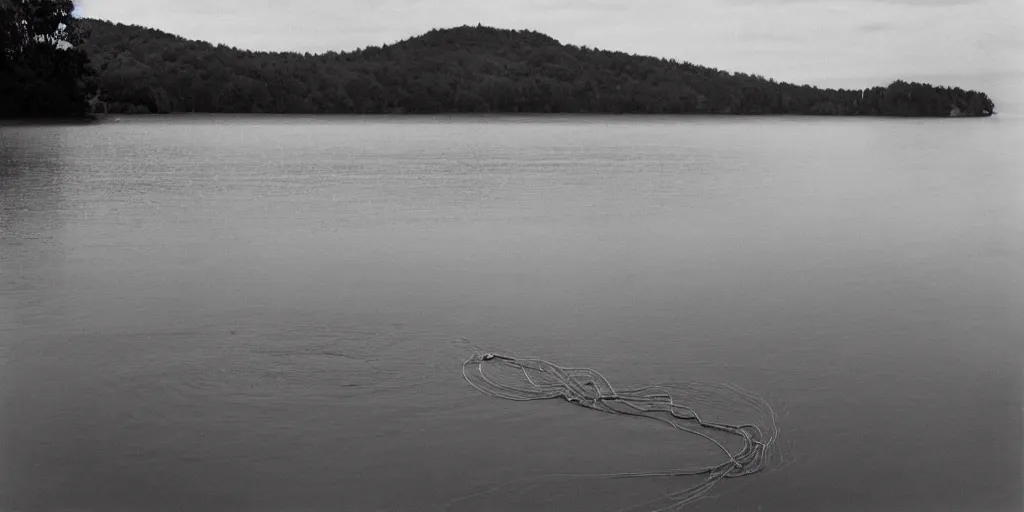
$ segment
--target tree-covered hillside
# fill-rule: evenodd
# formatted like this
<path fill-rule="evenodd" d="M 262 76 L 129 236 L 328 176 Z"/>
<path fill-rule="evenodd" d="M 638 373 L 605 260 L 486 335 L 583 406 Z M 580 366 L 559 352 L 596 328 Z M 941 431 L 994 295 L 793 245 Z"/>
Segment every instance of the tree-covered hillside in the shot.
<path fill-rule="evenodd" d="M 871 115 L 915 116 L 990 115 L 995 107 L 984 93 L 898 81 L 887 86 L 863 90 L 834 90 L 780 83 L 762 77 L 724 71 L 688 63 L 566 45 L 537 32 L 466 26 L 434 31 L 401 42 L 344 53 L 308 54 L 256 52 L 188 40 L 153 29 L 87 19 L 91 35 L 82 46 L 99 75 L 100 96 L 109 112 L 419 113 L 468 112 L 655 113 Z"/>

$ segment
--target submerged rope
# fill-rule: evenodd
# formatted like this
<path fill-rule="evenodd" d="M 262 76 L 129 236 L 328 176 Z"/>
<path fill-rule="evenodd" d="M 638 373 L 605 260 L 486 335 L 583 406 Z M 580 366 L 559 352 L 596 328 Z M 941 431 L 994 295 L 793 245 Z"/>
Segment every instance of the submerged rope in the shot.
<path fill-rule="evenodd" d="M 609 478 L 704 477 L 700 483 L 665 496 L 669 505 L 656 510 L 660 511 L 682 507 L 706 496 L 716 484 L 724 479 L 748 476 L 770 467 L 771 451 L 779 433 L 771 407 L 757 396 L 730 385 L 695 383 L 671 386 L 650 386 L 621 390 L 616 390 L 603 375 L 593 369 L 565 367 L 540 359 L 524 358 L 492 353 L 476 353 L 463 362 L 462 373 L 468 383 L 482 393 L 505 400 L 526 401 L 562 399 L 570 403 L 600 412 L 648 418 L 664 423 L 677 430 L 701 437 L 714 444 L 725 455 L 722 462 L 702 467 L 656 471 L 578 475 L 565 475 Z M 693 408 L 724 397 L 729 397 L 753 407 L 763 414 L 766 424 L 730 424 L 706 420 Z M 485 369 L 510 368 L 526 378 L 514 384 L 501 382 L 485 373 Z M 729 451 L 722 442 L 710 436 L 711 431 L 727 434 L 742 440 L 742 447 L 736 451 Z"/>

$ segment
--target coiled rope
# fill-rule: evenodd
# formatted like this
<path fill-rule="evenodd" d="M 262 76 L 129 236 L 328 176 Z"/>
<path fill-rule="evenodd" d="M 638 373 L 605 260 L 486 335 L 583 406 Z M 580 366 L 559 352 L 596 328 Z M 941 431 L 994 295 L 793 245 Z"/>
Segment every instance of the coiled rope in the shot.
<path fill-rule="evenodd" d="M 528 401 L 561 399 L 579 406 L 606 413 L 641 417 L 659 421 L 677 430 L 701 437 L 714 444 L 725 455 L 722 462 L 702 467 L 656 471 L 578 475 L 565 475 L 607 478 L 704 477 L 699 483 L 664 497 L 669 504 L 658 511 L 680 508 L 706 496 L 716 484 L 725 479 L 748 476 L 770 467 L 771 450 L 779 435 L 774 412 L 766 402 L 755 395 L 733 386 L 720 384 L 694 383 L 670 386 L 648 386 L 618 391 L 602 374 L 592 369 L 564 367 L 542 359 L 522 358 L 496 353 L 475 353 L 462 364 L 462 372 L 466 381 L 480 392 L 498 398 L 516 401 Z M 724 399 L 730 399 L 747 404 L 760 412 L 765 423 L 728 424 L 703 419 L 694 408 Z M 511 368 L 525 377 L 514 383 L 503 382 L 489 374 L 500 367 Z M 721 442 L 710 436 L 710 432 L 719 432 L 739 438 L 743 443 L 739 450 L 731 451 Z"/>

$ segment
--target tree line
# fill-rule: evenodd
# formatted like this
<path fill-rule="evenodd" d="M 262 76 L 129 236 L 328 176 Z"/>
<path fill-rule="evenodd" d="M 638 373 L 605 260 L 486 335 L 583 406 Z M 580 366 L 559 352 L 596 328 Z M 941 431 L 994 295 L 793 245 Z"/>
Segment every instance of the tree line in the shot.
<path fill-rule="evenodd" d="M 23 99 L 21 109 L 48 112 L 74 103 L 73 111 L 126 113 L 214 112 L 231 113 L 468 113 L 477 112 L 864 115 L 909 116 L 992 115 L 995 106 L 985 93 L 902 81 L 863 90 L 828 89 L 779 82 L 756 75 L 731 72 L 685 62 L 563 44 L 541 33 L 473 26 L 439 29 L 393 44 L 373 46 L 350 52 L 307 53 L 250 51 L 186 39 L 154 29 L 95 20 L 77 20 L 63 15 L 71 0 L 0 0 L 17 5 L 47 3 L 61 6 L 59 21 L 73 28 L 65 39 L 74 49 L 51 51 L 44 60 L 39 52 L 53 47 L 31 42 L 31 34 L 15 33 L 27 56 L 14 58 L 27 77 L 15 83 L 12 94 Z M 39 34 L 56 27 L 50 22 L 34 33 Z M 38 86 L 53 76 L 55 85 Z M 69 95 L 73 77 L 77 93 Z"/>
<path fill-rule="evenodd" d="M 80 24 L 72 16 L 74 5 L 71 0 L 0 0 L 0 117 L 82 117 L 88 112 L 90 99 L 95 95 L 95 71 L 89 64 L 88 55 L 78 47 L 84 40 L 85 35 Z"/>

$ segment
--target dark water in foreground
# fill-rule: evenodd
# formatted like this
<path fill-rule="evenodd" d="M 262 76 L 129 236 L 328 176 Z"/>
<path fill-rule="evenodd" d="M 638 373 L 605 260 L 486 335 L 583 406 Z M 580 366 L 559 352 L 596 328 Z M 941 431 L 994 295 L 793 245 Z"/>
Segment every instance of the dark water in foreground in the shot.
<path fill-rule="evenodd" d="M 176 117 L 86 126 L 0 127 L 0 510 L 345 510 L 440 510 L 452 499 L 523 476 L 690 466 L 707 453 L 703 445 L 650 424 L 585 411 L 560 403 L 512 403 L 483 397 L 463 382 L 458 367 L 469 351 L 452 339 L 598 369 L 621 385 L 696 380 L 734 383 L 761 394 L 777 411 L 786 465 L 778 471 L 724 483 L 693 510 L 1012 511 L 1021 510 L 1024 173 L 1021 119 L 915 120 L 766 118 L 426 118 Z M 666 482 L 564 482 L 536 491 L 512 488 L 483 499 L 464 501 L 460 510 L 616 510 L 673 488 Z"/>

